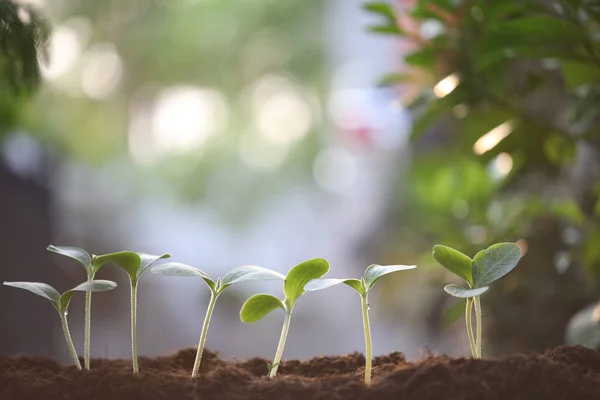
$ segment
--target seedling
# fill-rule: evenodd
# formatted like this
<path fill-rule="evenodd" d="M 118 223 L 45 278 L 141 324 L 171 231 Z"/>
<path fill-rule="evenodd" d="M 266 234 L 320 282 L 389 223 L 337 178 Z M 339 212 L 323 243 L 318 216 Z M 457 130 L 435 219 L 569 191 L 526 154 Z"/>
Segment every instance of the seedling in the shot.
<path fill-rule="evenodd" d="M 92 281 L 101 266 L 94 265 L 92 261 L 92 256 L 86 251 L 80 248 L 67 246 L 60 246 L 48 245 L 47 250 L 67 257 L 73 259 L 85 269 L 88 281 Z M 91 303 L 92 295 L 91 291 L 86 291 L 85 297 L 84 346 L 84 366 L 86 369 L 90 369 L 90 364 L 91 342 L 90 338 L 91 334 Z"/>
<path fill-rule="evenodd" d="M 243 266 L 235 268 L 226 274 L 223 278 L 219 278 L 215 281 L 204 272 L 188 265 L 177 263 L 168 263 L 151 268 L 151 272 L 160 275 L 192 277 L 201 277 L 211 291 L 211 295 L 204 321 L 201 333 L 196 356 L 192 372 L 192 378 L 196 378 L 200 367 L 203 351 L 212 314 L 218 297 L 225 289 L 234 284 L 239 283 L 256 280 L 268 280 L 279 279 L 284 280 L 285 276 L 277 272 L 264 268 L 256 266 Z"/>
<path fill-rule="evenodd" d="M 392 265 L 388 266 L 372 265 L 365 270 L 364 276 L 359 279 L 352 278 L 346 279 L 316 279 L 309 282 L 304 288 L 307 291 L 315 291 L 325 289 L 343 283 L 351 287 L 361 296 L 362 304 L 363 325 L 365 338 L 365 383 L 368 384 L 371 382 L 372 356 L 372 344 L 369 317 L 368 293 L 379 279 L 387 274 L 399 271 L 412 269 L 416 268 L 416 265 Z"/>
<path fill-rule="evenodd" d="M 489 289 L 489 285 L 509 273 L 517 264 L 522 254 L 519 246 L 513 243 L 499 243 L 477 253 L 473 259 L 458 251 L 444 245 L 436 245 L 433 249 L 433 255 L 437 262 L 451 272 L 465 280 L 467 287 L 451 284 L 444 287 L 445 291 L 452 296 L 460 298 L 466 298 L 466 322 L 468 336 L 473 358 L 482 358 L 482 314 L 480 300 L 480 296 Z M 471 317 L 474 304 L 476 319 L 476 337 L 474 337 Z"/>
<path fill-rule="evenodd" d="M 65 338 L 74 363 L 78 369 L 82 368 L 69 331 L 67 317 L 67 310 L 72 297 L 74 293 L 80 291 L 91 292 L 95 292 L 111 290 L 117 286 L 115 282 L 104 280 L 89 280 L 61 294 L 58 291 L 48 284 L 36 282 L 3 282 L 4 285 L 26 290 L 49 300 L 58 312 L 60 317 Z"/>
<path fill-rule="evenodd" d="M 285 310 L 285 318 L 277 350 L 275 355 L 274 360 L 269 369 L 269 378 L 275 377 L 283 354 L 285 344 L 289 329 L 293 307 L 300 296 L 305 293 L 304 286 L 311 280 L 320 278 L 329 271 L 329 265 L 328 261 L 322 258 L 315 258 L 297 265 L 290 270 L 285 278 L 284 285 L 284 292 L 285 296 L 284 300 L 268 294 L 257 294 L 250 297 L 243 305 L 240 312 L 240 319 L 245 323 L 252 323 L 261 319 L 270 312 L 278 308 Z"/>
<path fill-rule="evenodd" d="M 169 253 L 158 256 L 128 251 L 122 251 L 99 256 L 94 256 L 92 261 L 94 266 L 98 268 L 110 262 L 114 263 L 123 269 L 128 275 L 130 280 L 131 326 L 132 356 L 132 364 L 133 374 L 137 375 L 139 371 L 137 343 L 137 333 L 136 329 L 137 323 L 137 287 L 142 274 L 158 260 L 171 257 Z"/>

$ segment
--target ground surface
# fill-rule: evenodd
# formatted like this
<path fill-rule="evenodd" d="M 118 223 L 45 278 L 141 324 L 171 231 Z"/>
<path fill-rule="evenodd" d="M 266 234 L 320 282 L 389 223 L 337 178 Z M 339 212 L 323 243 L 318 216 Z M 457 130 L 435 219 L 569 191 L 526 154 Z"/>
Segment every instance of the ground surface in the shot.
<path fill-rule="evenodd" d="M 350 399 L 486 400 L 551 399 L 600 399 L 600 352 L 578 347 L 562 346 L 539 355 L 517 356 L 485 360 L 458 359 L 441 356 L 430 356 L 416 363 L 407 362 L 401 353 L 395 353 L 374 359 L 373 385 L 367 387 L 361 382 L 364 359 L 359 353 L 340 357 L 320 357 L 304 362 L 291 360 L 283 363 L 275 380 L 266 378 L 267 360 L 259 359 L 230 363 L 220 360 L 214 353 L 206 352 L 202 364 L 201 375 L 194 384 L 189 377 L 195 355 L 193 350 L 184 350 L 172 356 L 140 360 L 140 376 L 133 379 L 129 362 L 125 360 L 93 360 L 91 371 L 79 371 L 73 367 L 63 367 L 50 360 L 41 358 L 0 358 L 0 400 L 56 399 L 67 400 L 180 400 L 278 399 L 295 400 L 321 399 L 325 400 Z"/>

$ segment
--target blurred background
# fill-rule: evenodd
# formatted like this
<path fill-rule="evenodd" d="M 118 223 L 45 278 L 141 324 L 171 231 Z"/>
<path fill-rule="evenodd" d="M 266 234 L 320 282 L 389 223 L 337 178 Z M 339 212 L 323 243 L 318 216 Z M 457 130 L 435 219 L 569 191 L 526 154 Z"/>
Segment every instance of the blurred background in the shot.
<path fill-rule="evenodd" d="M 540 350 L 564 343 L 567 324 L 575 313 L 599 299 L 600 243 L 600 136 L 597 130 L 600 111 L 600 6 L 588 0 L 405 0 L 368 2 L 364 0 L 132 0 L 122 1 L 0 0 L 0 222 L 1 280 L 42 281 L 64 291 L 85 280 L 85 272 L 73 262 L 45 251 L 47 244 L 79 246 L 97 255 L 120 250 L 173 254 L 174 260 L 198 267 L 215 278 L 244 263 L 260 265 L 283 273 L 307 258 L 324 257 L 331 261 L 331 277 L 358 277 L 369 264 L 417 264 L 419 269 L 391 275 L 380 282 L 370 297 L 375 355 L 400 350 L 414 359 L 428 351 L 453 355 L 470 354 L 464 328 L 464 303 L 443 293 L 443 285 L 456 281 L 431 258 L 431 246 L 441 242 L 471 255 L 497 241 L 517 241 L 525 254 L 518 267 L 483 297 L 485 353 L 492 355 Z M 139 289 L 139 354 L 150 356 L 196 346 L 210 293 L 201 280 L 144 275 Z M 364 349 L 359 297 L 345 286 L 304 296 L 296 308 L 284 358 L 302 358 Z M 224 358 L 273 357 L 283 318 L 276 312 L 251 326 L 239 322 L 238 311 L 245 298 L 260 291 L 281 295 L 281 282 L 242 284 L 220 296 L 206 344 Z M 59 321 L 44 300 L 5 287 L 0 292 L 0 355 L 34 354 L 69 360 Z M 92 357 L 130 357 L 129 304 L 126 274 L 110 266 L 96 277 L 119 282 L 116 291 L 93 295 Z M 72 334 L 81 353 L 83 345 L 83 299 L 80 295 L 71 305 L 69 316 Z M 600 313 L 589 312 L 581 322 L 593 338 Z"/>

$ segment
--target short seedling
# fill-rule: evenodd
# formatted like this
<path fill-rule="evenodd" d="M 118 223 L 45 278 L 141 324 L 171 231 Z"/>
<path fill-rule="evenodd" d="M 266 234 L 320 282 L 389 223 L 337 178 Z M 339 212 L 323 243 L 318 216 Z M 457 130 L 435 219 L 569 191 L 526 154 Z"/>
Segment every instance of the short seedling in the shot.
<path fill-rule="evenodd" d="M 433 249 L 433 255 L 437 262 L 445 268 L 466 281 L 468 287 L 452 284 L 445 286 L 444 290 L 453 297 L 466 298 L 466 322 L 469 341 L 473 357 L 482 358 L 482 315 L 480 300 L 480 295 L 484 293 L 489 289 L 489 285 L 509 273 L 517 264 L 522 254 L 519 246 L 513 243 L 497 243 L 477 253 L 473 259 L 458 251 L 446 246 L 436 245 Z M 475 308 L 476 320 L 476 337 L 474 336 L 471 318 L 473 304 Z"/>
<path fill-rule="evenodd" d="M 92 262 L 98 268 L 110 262 L 114 263 L 123 269 L 128 275 L 130 279 L 131 317 L 132 364 L 133 374 L 137 375 L 139 371 L 137 343 L 137 290 L 139 281 L 143 273 L 158 260 L 171 257 L 169 253 L 158 256 L 142 253 L 138 253 L 127 251 L 122 251 L 99 256 L 94 256 Z"/>
<path fill-rule="evenodd" d="M 92 256 L 86 251 L 80 248 L 67 246 L 60 246 L 48 245 L 47 250 L 67 257 L 73 259 L 85 269 L 88 281 L 93 280 L 100 267 L 92 263 Z M 91 334 L 91 303 L 92 295 L 91 291 L 86 291 L 85 298 L 85 312 L 84 345 L 84 366 L 86 369 L 90 369 L 91 347 L 91 342 L 90 338 Z"/>
<path fill-rule="evenodd" d="M 204 321 L 201 333 L 196 356 L 192 372 L 192 378 L 196 378 L 198 374 L 211 317 L 218 297 L 225 289 L 234 284 L 256 280 L 270 280 L 279 279 L 284 280 L 285 276 L 277 272 L 264 268 L 256 266 L 243 266 L 235 268 L 226 274 L 223 278 L 219 278 L 215 281 L 204 272 L 188 265 L 177 263 L 166 263 L 152 268 L 150 272 L 161 275 L 192 277 L 199 277 L 203 279 L 211 291 L 211 295 Z"/>
<path fill-rule="evenodd" d="M 69 304 L 74 293 L 80 291 L 91 292 L 95 292 L 111 290 L 117 286 L 115 282 L 104 280 L 89 280 L 61 294 L 49 284 L 34 282 L 3 282 L 4 285 L 26 290 L 45 298 L 50 301 L 58 312 L 60 317 L 65 338 L 74 363 L 81 370 L 81 365 L 69 331 L 67 319 L 67 312 Z"/>
<path fill-rule="evenodd" d="M 315 291 L 325 289 L 343 283 L 351 287 L 361 296 L 362 304 L 362 311 L 365 340 L 365 383 L 368 384 L 371 382 L 372 353 L 372 344 L 369 317 L 368 293 L 379 279 L 385 275 L 394 272 L 416 268 L 416 265 L 392 265 L 388 266 L 372 265 L 366 269 L 364 276 L 359 279 L 350 278 L 348 279 L 316 279 L 309 282 L 304 288 L 306 291 Z"/>
<path fill-rule="evenodd" d="M 240 314 L 240 319 L 245 323 L 252 323 L 261 319 L 270 312 L 278 308 L 284 309 L 286 315 L 281 334 L 278 347 L 273 362 L 269 367 L 269 378 L 275 377 L 283 354 L 285 344 L 289 329 L 293 307 L 300 296 L 305 293 L 304 286 L 311 280 L 320 278 L 329 271 L 329 265 L 328 261 L 322 258 L 315 258 L 297 265 L 290 270 L 285 278 L 284 285 L 285 300 L 281 300 L 274 296 L 267 294 L 257 294 L 246 300 L 241 309 Z"/>

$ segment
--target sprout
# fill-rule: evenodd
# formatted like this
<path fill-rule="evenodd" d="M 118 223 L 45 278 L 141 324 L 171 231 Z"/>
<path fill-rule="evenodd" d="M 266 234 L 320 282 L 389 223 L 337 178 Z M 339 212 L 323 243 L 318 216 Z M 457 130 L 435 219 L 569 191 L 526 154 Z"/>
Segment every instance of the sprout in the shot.
<path fill-rule="evenodd" d="M 195 360 L 192 372 L 192 378 L 196 378 L 200 367 L 203 351 L 212 314 L 218 297 L 225 289 L 234 284 L 239 283 L 256 280 L 262 280 L 285 279 L 285 276 L 277 272 L 264 268 L 256 266 L 243 266 L 235 268 L 226 274 L 223 278 L 219 278 L 215 281 L 202 271 L 198 269 L 184 264 L 176 263 L 167 263 L 152 268 L 151 272 L 159 275 L 197 277 L 202 278 L 209 288 L 211 292 L 211 296 L 203 324 Z"/>
<path fill-rule="evenodd" d="M 85 269 L 88 281 L 93 280 L 100 267 L 102 267 L 92 263 L 92 256 L 86 251 L 80 248 L 67 246 L 60 246 L 48 245 L 47 250 L 67 257 L 73 259 Z M 90 338 L 91 334 L 91 300 L 92 296 L 91 291 L 86 291 L 85 298 L 85 322 L 84 337 L 84 366 L 86 369 L 90 369 L 90 364 L 91 342 Z"/>
<path fill-rule="evenodd" d="M 78 291 L 95 292 L 111 290 L 117 286 L 115 282 L 104 280 L 89 280 L 61 294 L 49 284 L 34 282 L 3 282 L 4 285 L 18 288 L 26 290 L 45 298 L 50 301 L 58 312 L 60 317 L 65 338 L 75 365 L 81 370 L 81 365 L 79 360 L 69 331 L 67 319 L 67 310 L 73 294 Z"/>
<path fill-rule="evenodd" d="M 137 309 L 137 287 L 140 279 L 143 273 L 158 260 L 171 257 L 170 253 L 159 256 L 127 251 L 118 252 L 93 257 L 93 266 L 98 269 L 109 262 L 113 262 L 124 270 L 128 275 L 130 279 L 131 297 L 131 329 L 132 351 L 132 366 L 134 375 L 137 375 L 139 371 L 137 345 L 137 335 L 136 331 L 137 319 L 136 315 Z"/>
<path fill-rule="evenodd" d="M 388 266 L 374 265 L 370 265 L 365 271 L 364 277 L 357 279 L 352 278 L 348 279 L 318 279 L 312 280 L 303 288 L 308 291 L 315 291 L 325 289 L 341 283 L 346 284 L 358 292 L 362 300 L 362 311 L 366 350 L 365 357 L 365 383 L 368 384 L 371 382 L 372 353 L 372 346 L 370 326 L 368 311 L 369 310 L 368 299 L 368 293 L 379 279 L 383 276 L 394 272 L 416 268 L 416 265 L 392 265 Z"/>
<path fill-rule="evenodd" d="M 252 323 L 261 319 L 270 312 L 278 308 L 283 309 L 286 314 L 277 350 L 273 362 L 269 367 L 269 377 L 272 378 L 276 376 L 277 370 L 282 357 L 286 339 L 289 329 L 293 308 L 298 298 L 305 292 L 304 287 L 309 281 L 319 278 L 326 274 L 329 270 L 329 265 L 328 261 L 322 258 L 315 258 L 297 265 L 290 270 L 285 278 L 284 285 L 285 300 L 281 300 L 274 296 L 266 294 L 257 294 L 246 300 L 241 309 L 240 314 L 240 319 L 245 323 Z"/>
<path fill-rule="evenodd" d="M 477 253 L 473 259 L 458 251 L 446 246 L 436 245 L 433 249 L 433 256 L 443 267 L 465 280 L 467 284 L 467 289 L 463 286 L 453 284 L 445 286 L 444 290 L 453 297 L 466 298 L 466 319 L 467 331 L 473 358 L 481 358 L 482 354 L 481 349 L 482 329 L 480 295 L 484 293 L 489 289 L 489 285 L 509 273 L 517 264 L 522 254 L 519 246 L 513 243 L 497 243 Z M 475 306 L 476 320 L 476 337 L 474 336 L 471 319 L 473 304 Z"/>

